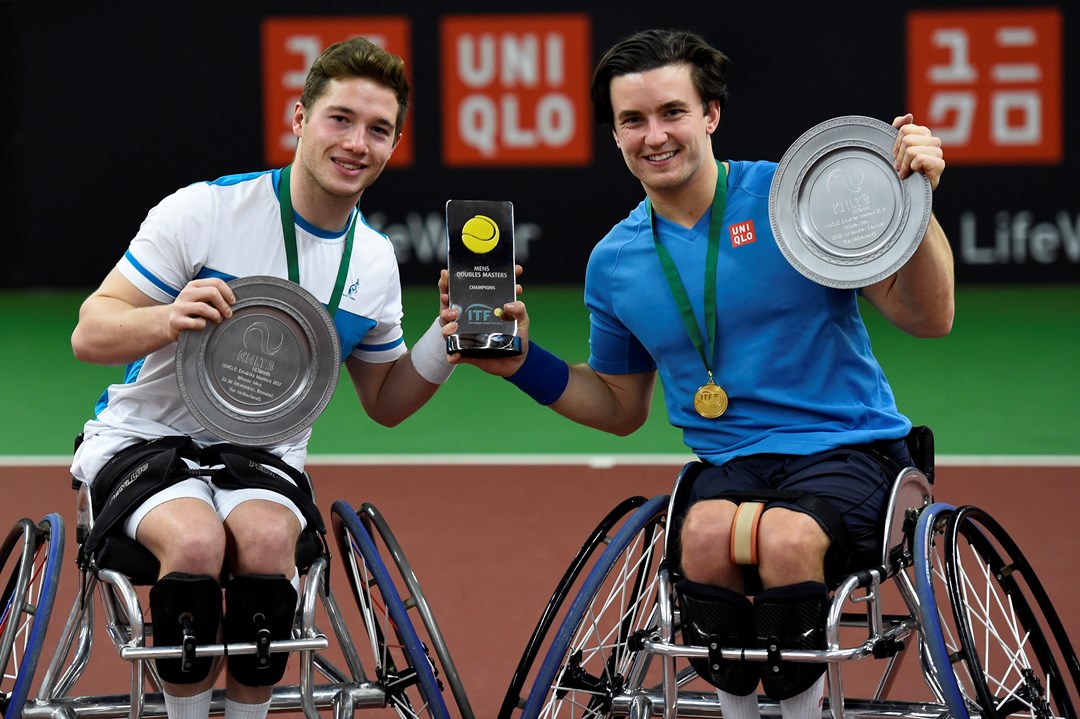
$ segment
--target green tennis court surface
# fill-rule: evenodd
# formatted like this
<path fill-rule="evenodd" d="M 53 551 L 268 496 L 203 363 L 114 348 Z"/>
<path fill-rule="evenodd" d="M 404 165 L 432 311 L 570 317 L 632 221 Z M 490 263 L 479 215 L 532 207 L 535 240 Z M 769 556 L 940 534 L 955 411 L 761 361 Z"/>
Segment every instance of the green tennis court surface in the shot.
<path fill-rule="evenodd" d="M 1010 287 L 961 287 L 957 293 L 957 317 L 952 335 L 940 340 L 916 340 L 889 326 L 869 307 L 865 313 L 876 353 L 887 371 L 902 410 L 916 422 L 933 426 L 940 455 L 1080 455 L 1080 286 Z M 345 374 L 328 409 L 316 423 L 311 449 L 314 454 L 686 454 L 678 432 L 669 426 L 659 393 L 647 425 L 626 439 L 575 425 L 538 406 L 506 382 L 462 366 L 426 407 L 395 429 L 382 428 L 365 417 Z M 3 384 L 0 418 L 0 455 L 69 455 L 74 438 L 106 385 L 122 378 L 122 368 L 85 365 L 72 358 L 69 339 L 84 292 L 0 292 L 0 374 Z M 588 320 L 578 287 L 527 287 L 523 299 L 529 304 L 536 339 L 572 363 L 586 361 Z M 406 337 L 411 343 L 427 328 L 438 306 L 433 287 L 405 289 Z"/>

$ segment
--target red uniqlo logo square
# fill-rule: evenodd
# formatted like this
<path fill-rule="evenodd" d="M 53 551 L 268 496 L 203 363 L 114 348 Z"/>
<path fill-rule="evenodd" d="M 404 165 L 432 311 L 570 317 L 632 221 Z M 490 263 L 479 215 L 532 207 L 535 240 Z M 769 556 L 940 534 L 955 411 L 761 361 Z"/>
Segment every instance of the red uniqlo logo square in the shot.
<path fill-rule="evenodd" d="M 928 125 L 942 141 L 947 162 L 958 164 L 1057 164 L 1063 160 L 1062 10 L 1044 8 L 1027 10 L 915 11 L 908 14 L 908 101 L 917 122 Z"/>
<path fill-rule="evenodd" d="M 412 85 L 410 66 L 409 21 L 404 17 L 273 17 L 265 19 L 262 24 L 263 98 L 264 126 L 264 160 L 270 166 L 282 166 L 292 161 L 297 141 L 292 132 L 293 109 L 300 97 L 308 70 L 321 53 L 333 43 L 356 36 L 364 37 L 385 50 L 401 57 L 405 63 L 406 73 Z M 404 133 L 388 164 L 389 167 L 409 167 L 413 160 L 413 145 L 409 127 L 412 121 L 407 116 Z"/>
<path fill-rule="evenodd" d="M 754 242 L 757 238 L 752 219 L 747 221 L 735 224 L 729 226 L 729 231 L 732 247 L 737 247 Z"/>
<path fill-rule="evenodd" d="M 583 166 L 591 162 L 593 133 L 589 89 L 591 72 L 590 17 L 582 13 L 529 15 L 447 15 L 441 21 L 443 160 L 448 167 L 505 166 Z"/>

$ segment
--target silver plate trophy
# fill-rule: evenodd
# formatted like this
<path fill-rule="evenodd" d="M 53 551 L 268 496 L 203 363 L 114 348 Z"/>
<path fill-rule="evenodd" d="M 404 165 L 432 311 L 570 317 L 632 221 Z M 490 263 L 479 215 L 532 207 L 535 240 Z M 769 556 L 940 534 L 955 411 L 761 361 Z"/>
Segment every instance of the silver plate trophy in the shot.
<path fill-rule="evenodd" d="M 502 305 L 516 300 L 516 285 L 513 206 L 510 201 L 449 200 L 446 205 L 448 289 L 450 305 L 459 310 L 458 331 L 446 339 L 447 352 L 474 357 L 514 356 L 521 353 L 521 339 L 516 335 L 517 321 L 500 319 Z"/>
<path fill-rule="evenodd" d="M 228 442 L 245 446 L 265 446 L 279 443 L 308 428 L 323 411 L 332 396 L 338 380 L 341 360 L 338 336 L 332 320 L 324 306 L 306 290 L 287 280 L 264 275 L 238 279 L 229 283 L 236 296 L 232 316 L 219 324 L 212 324 L 202 330 L 181 332 L 176 349 L 176 371 L 180 393 L 195 418 L 210 432 Z"/>
<path fill-rule="evenodd" d="M 913 173 L 901 181 L 894 165 L 893 148 L 898 131 L 889 124 L 870 117 L 846 116 L 828 120 L 808 130 L 786 151 L 777 168 L 770 190 L 769 205 L 771 225 L 777 244 L 790 264 L 800 273 L 819 284 L 836 288 L 860 288 L 881 280 L 896 272 L 914 253 L 926 232 L 931 214 L 931 185 L 923 173 Z"/>

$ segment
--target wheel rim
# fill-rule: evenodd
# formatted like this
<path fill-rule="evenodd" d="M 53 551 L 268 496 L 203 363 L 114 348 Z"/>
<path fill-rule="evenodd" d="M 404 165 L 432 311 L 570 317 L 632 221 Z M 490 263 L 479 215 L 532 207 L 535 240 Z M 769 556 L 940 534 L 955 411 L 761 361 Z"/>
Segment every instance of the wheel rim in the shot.
<path fill-rule="evenodd" d="M 4 716 L 20 714 L 29 691 L 44 642 L 59 580 L 59 571 L 64 543 L 63 523 L 58 514 L 49 514 L 38 526 L 24 519 L 13 528 L 0 553 L 0 565 L 5 573 L 12 572 L 0 598 L 0 636 L 3 642 L 0 652 L 3 674 L 0 678 L 0 702 Z M 17 555 L 13 552 L 17 547 L 20 551 Z"/>
<path fill-rule="evenodd" d="M 450 686 L 461 719 L 473 719 L 474 715 L 464 687 L 438 624 L 409 561 L 386 520 L 372 503 L 364 503 L 358 513 L 359 518 L 374 540 L 378 540 L 380 553 L 390 557 L 397 573 L 396 578 L 401 580 L 399 586 L 403 592 L 402 599 L 407 611 L 416 613 L 426 635 L 425 644 L 429 643 L 434 648 L 440 671 L 436 673 Z"/>
<path fill-rule="evenodd" d="M 366 655 L 361 659 L 373 662 L 376 676 L 386 692 L 387 706 L 406 719 L 447 719 L 449 715 L 440 693 L 441 688 L 434 674 L 434 667 L 419 639 L 397 591 L 369 535 L 353 509 L 339 499 L 332 507 L 332 523 L 344 569 L 365 626 L 367 636 Z"/>
<path fill-rule="evenodd" d="M 1065 674 L 1061 667 L 1075 665 L 1075 655 L 1052 606 L 1028 561 L 998 523 L 977 507 L 963 507 L 951 518 L 946 534 L 946 545 L 952 549 L 945 557 L 946 579 L 957 628 L 958 651 L 973 698 L 977 700 L 985 716 L 995 718 L 1009 716 L 1049 719 L 1056 717 L 1076 718 L 1077 671 Z"/>
<path fill-rule="evenodd" d="M 612 540 L 613 529 L 628 515 L 647 501 L 643 496 L 633 496 L 621 502 L 602 519 L 588 536 L 556 587 L 525 648 L 509 685 L 498 715 L 498 719 L 507 719 L 520 708 L 528 692 L 526 688 L 537 657 L 544 646 L 551 641 L 551 628 L 557 618 L 563 615 L 566 601 L 583 572 Z"/>
<path fill-rule="evenodd" d="M 597 561 L 570 608 L 543 664 L 525 706 L 524 716 L 557 719 L 605 717 L 610 715 L 615 701 L 624 692 L 637 688 L 647 669 L 638 660 L 648 661 L 644 655 L 631 647 L 631 641 L 658 631 L 656 614 L 659 579 L 658 567 L 663 554 L 666 497 L 658 497 L 646 504 L 629 519 Z"/>

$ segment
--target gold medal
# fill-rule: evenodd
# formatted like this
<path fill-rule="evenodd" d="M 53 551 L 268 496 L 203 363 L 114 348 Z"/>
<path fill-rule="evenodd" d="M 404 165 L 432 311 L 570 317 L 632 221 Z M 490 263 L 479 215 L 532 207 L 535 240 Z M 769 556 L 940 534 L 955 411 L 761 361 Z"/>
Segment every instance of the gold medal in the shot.
<path fill-rule="evenodd" d="M 708 245 L 705 255 L 703 303 L 705 333 L 700 327 L 690 299 L 673 258 L 660 240 L 655 222 L 651 201 L 646 198 L 646 207 L 657 256 L 691 341 L 701 359 L 708 374 L 708 382 L 697 390 L 693 398 L 694 407 L 700 416 L 709 419 L 718 418 L 726 412 L 730 400 L 725 390 L 714 382 L 711 367 L 716 356 L 717 310 L 716 293 L 719 250 L 724 227 L 724 213 L 727 195 L 727 171 L 724 164 L 716 159 L 717 173 L 709 222 Z"/>
<path fill-rule="evenodd" d="M 720 417 L 727 409 L 729 402 L 728 396 L 724 389 L 714 382 L 710 373 L 708 382 L 697 390 L 694 399 L 694 407 L 702 417 L 712 419 Z"/>

